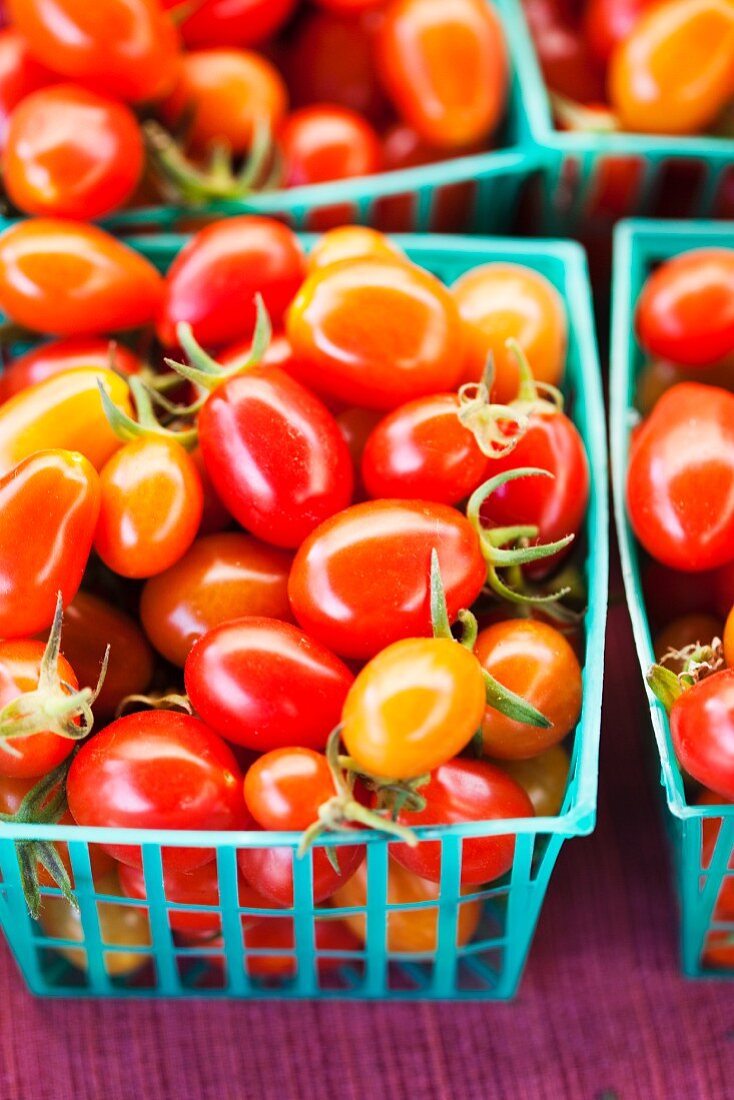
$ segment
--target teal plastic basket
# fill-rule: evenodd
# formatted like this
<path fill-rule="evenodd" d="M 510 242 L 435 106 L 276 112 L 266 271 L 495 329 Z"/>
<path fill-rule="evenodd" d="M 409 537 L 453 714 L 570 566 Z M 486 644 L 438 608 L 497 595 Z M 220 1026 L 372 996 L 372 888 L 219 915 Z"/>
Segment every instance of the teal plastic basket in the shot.
<path fill-rule="evenodd" d="M 652 639 L 641 585 L 641 553 L 627 518 L 625 490 L 631 432 L 639 417 L 634 408 L 636 378 L 644 360 L 634 334 L 634 307 L 649 270 L 667 258 L 700 247 L 719 246 L 734 247 L 734 227 L 720 223 L 630 220 L 617 227 L 614 244 L 611 374 L 611 447 L 615 514 L 624 583 L 640 667 L 644 675 L 655 660 Z M 688 803 L 682 776 L 675 757 L 665 709 L 648 689 L 651 719 L 659 756 L 665 823 L 671 843 L 681 918 L 681 950 L 683 971 L 689 976 L 734 977 L 734 970 L 719 970 L 701 965 L 707 937 L 712 933 L 730 934 L 734 945 L 734 923 L 713 920 L 714 907 L 725 877 L 734 871 L 728 867 L 734 844 L 734 805 L 698 806 Z M 701 862 L 703 823 L 709 819 L 721 821 L 713 853 L 707 867 Z"/>
<path fill-rule="evenodd" d="M 367 844 L 367 903 L 364 909 L 325 909 L 314 906 L 311 887 L 311 856 L 294 860 L 294 906 L 291 910 L 272 909 L 268 915 L 293 917 L 294 949 L 248 949 L 246 954 L 293 955 L 295 975 L 277 983 L 249 977 L 243 953 L 241 915 L 264 912 L 238 907 L 235 854 L 239 848 L 285 847 L 295 854 L 298 833 L 125 831 L 124 843 L 142 845 L 147 901 L 127 903 L 148 906 L 152 946 L 136 949 L 151 961 L 137 978 L 109 977 L 104 959 L 115 946 L 102 943 L 96 903 L 114 898 L 95 892 L 89 864 L 89 842 L 120 842 L 123 834 L 113 829 L 39 825 L 7 825 L 0 831 L 0 922 L 31 991 L 50 996 L 167 996 L 420 999 L 431 998 L 479 999 L 512 997 L 518 984 L 552 870 L 565 838 L 591 833 L 595 820 L 608 562 L 608 518 L 604 413 L 585 259 L 579 246 L 566 242 L 511 242 L 499 239 L 406 236 L 395 238 L 411 257 L 449 284 L 475 266 L 488 261 L 520 262 L 544 274 L 558 289 L 568 304 L 571 322 L 567 369 L 568 405 L 585 441 L 591 468 L 591 495 L 584 540 L 587 550 L 584 569 L 588 590 L 582 714 L 573 738 L 570 775 L 562 811 L 558 816 L 428 827 L 418 830 L 422 838 L 437 840 L 441 846 L 440 898 L 407 906 L 391 903 L 387 895 L 388 840 L 371 832 L 321 838 L 318 845 Z M 52 949 L 62 942 L 45 936 L 41 927 L 28 917 L 23 897 L 14 841 L 31 839 L 68 840 L 83 928 L 83 943 L 63 941 L 86 952 L 87 972 L 77 970 Z M 180 907 L 164 897 L 161 857 L 162 847 L 180 845 L 217 849 L 223 944 L 180 947 L 169 929 L 169 912 Z M 513 867 L 506 876 L 469 895 L 459 889 L 462 838 L 517 833 Z M 389 956 L 385 931 L 390 914 L 406 909 L 432 908 L 438 914 L 436 953 Z M 315 948 L 315 917 L 363 913 L 367 931 L 364 950 L 338 955 L 341 965 L 326 972 L 318 963 L 327 953 Z M 133 244 L 164 270 L 188 238 L 170 235 L 134 240 Z M 483 919 L 476 939 L 457 948 L 459 906 L 477 900 L 483 902 Z"/>
<path fill-rule="evenodd" d="M 273 216 L 299 230 L 322 230 L 334 224 L 362 224 L 400 231 L 452 231 L 480 233 L 504 233 L 511 224 L 524 183 L 544 165 L 548 154 L 532 141 L 523 76 L 528 64 L 529 48 L 526 27 L 517 17 L 515 0 L 491 0 L 505 24 L 512 71 L 506 119 L 497 138 L 498 149 L 422 166 L 353 179 L 255 194 L 245 200 L 216 202 L 191 210 L 171 205 L 150 207 L 116 213 L 103 221 L 105 226 L 119 232 L 131 233 L 152 227 L 160 231 L 174 231 L 182 222 L 245 213 Z M 400 213 L 387 209 L 391 200 L 400 202 Z"/>

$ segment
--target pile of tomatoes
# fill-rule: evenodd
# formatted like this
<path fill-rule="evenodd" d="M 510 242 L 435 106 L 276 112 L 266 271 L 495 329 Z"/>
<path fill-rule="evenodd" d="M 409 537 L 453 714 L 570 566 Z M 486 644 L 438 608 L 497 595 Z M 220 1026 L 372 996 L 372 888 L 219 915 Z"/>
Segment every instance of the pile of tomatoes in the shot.
<path fill-rule="evenodd" d="M 32 329 L 34 345 L 5 364 L 0 413 L 0 809 L 5 818 L 114 827 L 115 843 L 90 846 L 94 879 L 107 896 L 147 897 L 140 848 L 125 841 L 126 828 L 302 832 L 302 846 L 244 846 L 237 853 L 245 945 L 257 952 L 247 963 L 251 974 L 292 974 L 293 924 L 271 910 L 294 905 L 294 860 L 311 859 L 318 947 L 347 950 L 364 939 L 364 918 L 328 919 L 329 905 L 364 907 L 367 887 L 364 842 L 323 846 L 322 833 L 369 827 L 390 838 L 389 901 L 435 900 L 441 879 L 441 843 L 417 840 L 415 826 L 557 814 L 564 799 L 569 759 L 562 743 L 575 729 L 582 703 L 581 615 L 573 551 L 583 527 L 590 484 L 585 449 L 561 398 L 568 325 L 564 302 L 547 279 L 527 267 L 497 262 L 468 271 L 449 289 L 377 231 L 351 226 L 329 232 L 305 255 L 296 235 L 276 221 L 245 216 L 213 223 L 188 240 L 163 276 L 144 256 L 95 227 L 50 219 L 27 220 L 0 233 L 0 305 L 14 331 Z M 163 846 L 165 897 L 189 908 L 169 911 L 170 928 L 182 939 L 216 941 L 221 925 L 217 863 L 212 848 Z M 51 934 L 81 940 L 78 916 L 63 897 L 40 899 L 38 888 L 55 882 L 69 898 L 74 877 L 64 845 L 30 841 L 18 848 L 29 903 Z M 463 841 L 461 890 L 474 891 L 511 869 L 515 841 L 511 831 Z M 387 932 L 391 952 L 434 949 L 437 908 L 391 912 Z M 147 913 L 108 902 L 102 924 L 119 931 L 118 947 L 146 944 Z M 474 933 L 481 903 L 462 904 L 459 942 Z M 147 960 L 142 952 L 119 953 L 115 965 L 133 970 Z"/>
<path fill-rule="evenodd" d="M 483 0 L 280 0 L 98 0 L 8 0 L 8 26 L 0 31 L 0 146 L 4 187 L 11 206 L 25 214 L 95 219 L 129 205 L 138 206 L 169 200 L 185 205 L 245 197 L 253 191 L 340 180 L 426 164 L 486 148 L 503 121 L 509 81 L 509 64 L 502 25 L 492 6 Z M 386 229 L 409 228 L 404 196 L 386 197 L 378 217 Z M 322 214 L 331 226 L 344 220 L 336 206 Z"/>

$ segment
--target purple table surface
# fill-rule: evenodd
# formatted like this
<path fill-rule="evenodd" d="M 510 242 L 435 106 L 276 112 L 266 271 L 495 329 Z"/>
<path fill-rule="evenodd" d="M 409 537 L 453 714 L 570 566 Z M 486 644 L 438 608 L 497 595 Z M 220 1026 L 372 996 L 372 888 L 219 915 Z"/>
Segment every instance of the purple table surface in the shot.
<path fill-rule="evenodd" d="M 643 740 L 650 735 L 629 623 L 616 580 L 608 633 L 599 826 L 593 837 L 566 843 L 552 880 L 519 996 L 513 1004 L 384 1004 L 40 1001 L 28 995 L 7 948 L 0 948 L 0 1097 L 4 1100 L 188 1100 L 361 1100 L 379 1094 L 428 1100 L 577 1100 L 717 1100 L 732 1095 L 731 1072 L 734 1068 L 734 985 L 720 982 L 687 982 L 678 975 L 677 918 L 668 861 Z"/>

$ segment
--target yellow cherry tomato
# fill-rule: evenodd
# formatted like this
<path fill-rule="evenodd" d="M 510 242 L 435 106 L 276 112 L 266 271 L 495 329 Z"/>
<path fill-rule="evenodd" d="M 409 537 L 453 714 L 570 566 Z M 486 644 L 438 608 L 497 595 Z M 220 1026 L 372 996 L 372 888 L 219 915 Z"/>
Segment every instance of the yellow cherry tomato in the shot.
<path fill-rule="evenodd" d="M 523 788 L 533 804 L 536 816 L 555 816 L 561 811 L 567 785 L 570 761 L 568 752 L 560 745 L 555 745 L 534 757 L 529 759 L 496 761 L 497 765 Z"/>

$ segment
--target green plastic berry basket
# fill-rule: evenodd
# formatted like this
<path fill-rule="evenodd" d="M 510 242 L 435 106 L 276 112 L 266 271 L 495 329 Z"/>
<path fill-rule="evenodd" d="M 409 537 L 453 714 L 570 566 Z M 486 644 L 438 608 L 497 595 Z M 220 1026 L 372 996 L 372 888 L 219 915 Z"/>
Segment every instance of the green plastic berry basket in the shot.
<path fill-rule="evenodd" d="M 625 490 L 631 432 L 639 418 L 634 403 L 637 376 L 644 362 L 634 334 L 634 309 L 640 290 L 651 269 L 666 259 L 695 248 L 715 246 L 734 247 L 734 227 L 722 223 L 649 221 L 640 219 L 622 222 L 615 232 L 614 256 L 611 367 L 611 449 L 615 514 L 624 583 L 642 676 L 656 660 L 641 582 L 642 552 L 635 539 L 626 514 Z M 665 709 L 648 688 L 651 719 L 659 758 L 665 825 L 671 842 L 681 921 L 681 951 L 683 971 L 690 977 L 734 977 L 734 969 L 721 969 L 703 962 L 707 950 L 734 945 L 734 922 L 715 919 L 714 910 L 725 879 L 731 881 L 734 865 L 728 866 L 734 845 L 734 805 L 702 806 L 690 804 L 675 756 Z M 711 829 L 718 831 L 713 852 L 705 867 L 702 860 L 704 822 L 712 821 Z"/>
<path fill-rule="evenodd" d="M 497 149 L 415 167 L 348 180 L 254 194 L 246 199 L 214 202 L 189 210 L 169 204 L 119 212 L 103 220 L 104 226 L 117 232 L 170 231 L 192 220 L 240 214 L 258 214 L 275 217 L 300 230 L 323 230 L 338 224 L 365 224 L 390 231 L 506 233 L 526 181 L 543 167 L 549 154 L 532 141 L 523 75 L 533 54 L 523 22 L 517 18 L 515 0 L 491 0 L 505 24 L 512 71 L 506 118 L 497 135 Z"/>
<path fill-rule="evenodd" d="M 441 887 L 437 899 L 406 905 L 392 901 L 387 892 L 388 840 L 371 832 L 323 837 L 316 843 L 334 846 L 364 841 L 367 846 L 367 890 L 364 908 L 316 908 L 311 891 L 311 855 L 295 859 L 299 835 L 291 833 L 167 832 L 128 830 L 123 842 L 142 845 L 147 896 L 145 903 L 149 911 L 151 943 L 138 949 L 146 964 L 134 978 L 111 977 L 106 966 L 116 946 L 102 941 L 96 903 L 114 898 L 95 891 L 89 860 L 90 842 L 120 842 L 124 835 L 118 830 L 54 825 L 9 825 L 0 827 L 0 922 L 30 989 L 37 994 L 55 996 L 178 996 L 392 999 L 509 999 L 516 991 L 551 874 L 564 839 L 591 833 L 595 822 L 608 562 L 608 517 L 604 410 L 585 259 L 581 247 L 569 242 L 513 242 L 494 238 L 397 236 L 409 256 L 449 284 L 474 266 L 491 261 L 519 262 L 543 273 L 558 289 L 569 307 L 570 331 L 566 385 L 570 410 L 584 438 L 591 466 L 591 497 L 583 539 L 588 605 L 585 622 L 584 696 L 580 721 L 570 741 L 571 763 L 563 807 L 559 816 L 429 827 L 418 830 L 421 837 L 438 840 L 441 846 Z M 235 854 L 239 848 L 285 847 L 294 853 L 294 906 L 270 911 L 270 915 L 293 919 L 293 948 L 243 948 L 241 917 L 263 913 L 238 907 Z M 161 850 L 174 845 L 216 848 L 223 942 L 183 948 L 170 933 L 169 914 L 176 906 L 164 897 Z M 53 939 L 27 915 L 14 843 L 28 839 L 67 840 L 81 914 L 82 942 Z M 504 877 L 468 895 L 459 889 L 462 838 L 517 833 L 513 867 Z M 438 949 L 397 956 L 388 952 L 386 924 L 405 910 L 416 916 L 419 909 L 433 909 Z M 362 950 L 344 953 L 320 951 L 315 944 L 315 917 L 361 914 L 366 922 L 366 939 Z M 133 244 L 164 270 L 188 238 L 168 235 L 134 240 Z M 275 981 L 251 976 L 255 955 L 291 956 L 294 975 Z M 460 907 L 481 901 L 482 920 L 475 938 L 463 946 L 456 945 Z M 53 947 L 78 947 L 84 952 L 85 968 L 75 968 Z"/>

